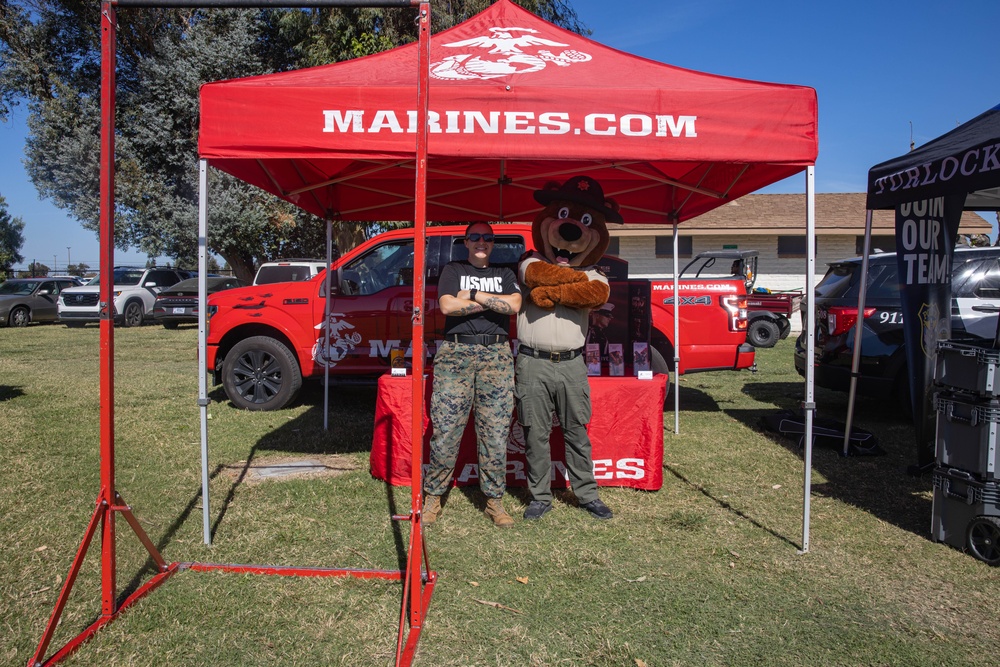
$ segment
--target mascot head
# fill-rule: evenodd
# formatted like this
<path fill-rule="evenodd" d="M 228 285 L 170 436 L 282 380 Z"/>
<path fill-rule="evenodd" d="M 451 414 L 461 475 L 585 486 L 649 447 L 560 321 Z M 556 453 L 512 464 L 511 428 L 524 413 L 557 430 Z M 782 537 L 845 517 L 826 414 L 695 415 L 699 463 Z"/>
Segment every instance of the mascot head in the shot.
<path fill-rule="evenodd" d="M 613 199 L 605 199 L 602 188 L 596 180 L 586 176 L 576 176 L 561 184 L 549 183 L 543 189 L 534 192 L 535 200 L 546 207 L 534 220 L 532 230 L 535 246 L 545 257 L 555 264 L 576 267 L 597 264 L 609 245 L 608 221 L 620 224 L 624 221 L 618 211 L 618 205 Z"/>

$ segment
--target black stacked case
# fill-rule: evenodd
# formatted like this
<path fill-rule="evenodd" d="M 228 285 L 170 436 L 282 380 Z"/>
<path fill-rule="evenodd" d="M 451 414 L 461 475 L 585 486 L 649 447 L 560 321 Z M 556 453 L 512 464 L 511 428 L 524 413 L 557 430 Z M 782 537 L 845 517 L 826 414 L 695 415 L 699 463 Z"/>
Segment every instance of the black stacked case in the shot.
<path fill-rule="evenodd" d="M 1000 565 L 1000 467 L 998 463 L 998 432 L 1000 428 L 1000 351 L 993 347 L 948 340 L 938 342 L 935 382 L 941 388 L 935 395 L 934 404 L 937 414 L 936 437 L 936 465 L 933 475 L 932 535 L 934 539 L 964 550 L 991 565 Z"/>

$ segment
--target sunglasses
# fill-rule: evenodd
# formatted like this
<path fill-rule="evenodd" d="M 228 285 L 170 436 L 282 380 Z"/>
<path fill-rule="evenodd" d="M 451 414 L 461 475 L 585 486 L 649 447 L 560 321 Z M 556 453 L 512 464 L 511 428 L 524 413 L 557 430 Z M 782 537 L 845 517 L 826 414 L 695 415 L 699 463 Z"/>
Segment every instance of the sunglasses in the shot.
<path fill-rule="evenodd" d="M 472 242 L 477 242 L 481 239 L 486 242 L 493 242 L 495 237 L 494 233 L 486 233 L 482 234 L 478 233 L 471 233 L 466 236 L 466 240 Z"/>

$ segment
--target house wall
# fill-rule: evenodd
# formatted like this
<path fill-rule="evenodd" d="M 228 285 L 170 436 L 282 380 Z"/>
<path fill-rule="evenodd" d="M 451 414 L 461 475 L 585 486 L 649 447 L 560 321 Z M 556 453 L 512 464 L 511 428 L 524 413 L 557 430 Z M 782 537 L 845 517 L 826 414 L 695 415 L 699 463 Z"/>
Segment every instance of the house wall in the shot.
<path fill-rule="evenodd" d="M 734 245 L 741 250 L 755 250 L 759 251 L 757 287 L 764 287 L 774 291 L 795 290 L 804 291 L 806 286 L 806 257 L 782 258 L 777 257 L 778 239 L 777 235 L 763 235 L 733 234 L 693 236 L 692 244 L 693 256 L 705 251 L 722 249 L 724 245 Z M 673 276 L 672 257 L 657 257 L 655 253 L 655 238 L 651 236 L 622 236 L 619 240 L 619 256 L 629 262 L 629 277 L 656 279 L 667 279 Z M 822 279 L 830 262 L 855 256 L 856 234 L 844 235 L 825 235 L 817 237 L 816 276 L 817 283 Z M 800 317 L 793 317 L 791 321 L 793 331 L 801 331 Z M 690 257 L 680 257 L 681 269 L 690 261 Z"/>

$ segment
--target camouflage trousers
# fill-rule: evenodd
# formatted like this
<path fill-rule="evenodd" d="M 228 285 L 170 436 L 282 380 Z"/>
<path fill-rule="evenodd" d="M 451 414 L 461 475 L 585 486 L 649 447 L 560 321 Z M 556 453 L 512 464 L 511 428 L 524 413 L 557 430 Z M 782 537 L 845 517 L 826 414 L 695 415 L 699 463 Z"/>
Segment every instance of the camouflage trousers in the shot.
<path fill-rule="evenodd" d="M 480 488 L 487 497 L 498 498 L 505 494 L 506 452 L 512 418 L 514 374 L 512 353 L 509 344 L 503 343 L 487 346 L 443 341 L 434 355 L 434 374 L 430 413 L 433 432 L 430 447 L 430 455 L 424 481 L 424 494 L 441 495 L 450 487 L 462 436 L 472 409 L 476 430 Z"/>

